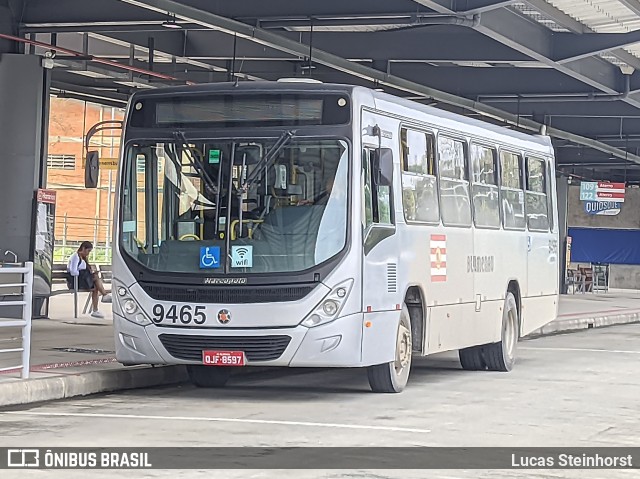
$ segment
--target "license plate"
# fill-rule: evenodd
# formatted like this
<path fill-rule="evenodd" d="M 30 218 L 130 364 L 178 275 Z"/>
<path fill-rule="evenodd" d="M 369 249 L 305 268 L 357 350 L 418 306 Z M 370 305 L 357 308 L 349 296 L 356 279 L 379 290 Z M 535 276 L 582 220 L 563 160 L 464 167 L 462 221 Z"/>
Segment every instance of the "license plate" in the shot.
<path fill-rule="evenodd" d="M 203 364 L 211 366 L 244 366 L 246 362 L 244 351 L 203 351 L 202 355 L 203 357 Z"/>

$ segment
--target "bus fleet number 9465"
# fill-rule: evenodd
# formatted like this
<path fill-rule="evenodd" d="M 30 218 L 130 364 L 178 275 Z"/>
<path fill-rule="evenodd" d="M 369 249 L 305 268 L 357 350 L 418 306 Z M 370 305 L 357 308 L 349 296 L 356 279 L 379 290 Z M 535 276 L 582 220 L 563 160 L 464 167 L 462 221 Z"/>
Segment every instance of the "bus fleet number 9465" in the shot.
<path fill-rule="evenodd" d="M 206 309 L 204 306 L 198 306 L 184 305 L 180 307 L 173 305 L 167 308 L 161 304 L 155 304 L 152 309 L 153 314 L 151 320 L 157 324 L 164 322 L 174 324 L 182 324 L 187 325 L 193 323 L 200 326 L 206 322 L 206 317 L 205 313 Z"/>

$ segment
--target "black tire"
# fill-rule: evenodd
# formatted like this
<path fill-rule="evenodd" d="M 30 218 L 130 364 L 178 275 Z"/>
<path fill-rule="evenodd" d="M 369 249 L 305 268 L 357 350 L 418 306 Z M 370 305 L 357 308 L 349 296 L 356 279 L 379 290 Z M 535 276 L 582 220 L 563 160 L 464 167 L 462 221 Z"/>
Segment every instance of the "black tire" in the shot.
<path fill-rule="evenodd" d="M 519 337 L 519 315 L 516 301 L 514 295 L 508 291 L 505 301 L 503 311 L 501 334 L 501 341 L 487 345 L 483 347 L 483 356 L 488 370 L 493 371 L 508 372 L 512 370 L 516 361 L 516 354 L 517 344 Z"/>
<path fill-rule="evenodd" d="M 487 366 L 484 359 L 483 354 L 483 350 L 481 346 L 472 347 L 459 350 L 459 358 L 461 365 L 464 370 L 474 371 L 481 370 L 486 370 Z"/>
<path fill-rule="evenodd" d="M 396 359 L 390 362 L 369 367 L 367 371 L 369 383 L 373 392 L 382 393 L 400 393 L 406 386 L 408 381 L 412 360 L 411 320 L 406 305 L 404 305 L 402 310 L 396 338 Z"/>
<path fill-rule="evenodd" d="M 225 386 L 231 374 L 231 368 L 227 367 L 204 366 L 200 365 L 188 365 L 187 370 L 190 380 L 195 386 L 205 388 L 220 388 Z"/>

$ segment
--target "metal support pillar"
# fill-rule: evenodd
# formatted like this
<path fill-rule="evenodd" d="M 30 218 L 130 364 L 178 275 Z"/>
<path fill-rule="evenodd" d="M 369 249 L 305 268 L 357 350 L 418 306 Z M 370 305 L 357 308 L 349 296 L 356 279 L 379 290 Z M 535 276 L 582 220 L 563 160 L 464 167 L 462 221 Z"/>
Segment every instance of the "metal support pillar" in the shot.
<path fill-rule="evenodd" d="M 48 71 L 42 65 L 41 56 L 14 54 L 0 54 L 0 226 L 0 249 L 16 252 L 18 262 L 33 261 L 35 242 L 35 191 L 46 185 L 46 164 L 48 137 L 49 79 Z M 36 277 L 34 294 L 37 294 L 38 279 Z"/>

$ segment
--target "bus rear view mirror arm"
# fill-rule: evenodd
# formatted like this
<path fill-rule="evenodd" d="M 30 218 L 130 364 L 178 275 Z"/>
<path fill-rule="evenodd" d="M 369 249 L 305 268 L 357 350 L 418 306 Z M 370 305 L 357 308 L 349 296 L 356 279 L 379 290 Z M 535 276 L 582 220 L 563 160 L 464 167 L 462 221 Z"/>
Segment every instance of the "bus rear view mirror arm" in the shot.
<path fill-rule="evenodd" d="M 393 182 L 393 154 L 391 149 L 387 148 L 379 148 L 374 153 L 374 172 L 376 176 L 375 179 L 376 184 L 380 186 L 391 186 Z"/>

